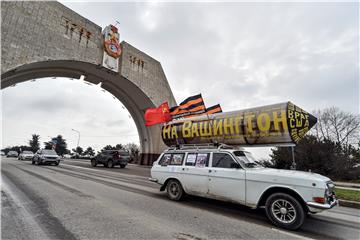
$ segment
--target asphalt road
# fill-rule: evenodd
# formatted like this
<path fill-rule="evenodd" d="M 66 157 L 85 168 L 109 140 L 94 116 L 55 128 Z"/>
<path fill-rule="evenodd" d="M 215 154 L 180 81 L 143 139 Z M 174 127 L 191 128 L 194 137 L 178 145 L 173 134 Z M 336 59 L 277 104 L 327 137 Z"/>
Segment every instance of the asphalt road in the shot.
<path fill-rule="evenodd" d="M 28 162 L 20 161 L 13 158 L 2 158 L 1 199 L 2 208 L 1 215 L 1 239 L 161 239 L 195 240 L 210 239 L 360 239 L 360 210 L 341 207 L 336 207 L 329 211 L 308 217 L 306 222 L 300 230 L 293 232 L 276 228 L 268 222 L 263 210 L 254 210 L 238 205 L 196 197 L 187 197 L 183 202 L 174 202 L 167 199 L 164 193 L 159 192 L 159 185 L 147 181 L 150 169 L 146 167 L 131 165 L 124 169 L 117 167 L 110 169 L 101 167 L 91 168 L 89 162 L 84 160 L 63 160 L 59 166 L 35 166 Z"/>

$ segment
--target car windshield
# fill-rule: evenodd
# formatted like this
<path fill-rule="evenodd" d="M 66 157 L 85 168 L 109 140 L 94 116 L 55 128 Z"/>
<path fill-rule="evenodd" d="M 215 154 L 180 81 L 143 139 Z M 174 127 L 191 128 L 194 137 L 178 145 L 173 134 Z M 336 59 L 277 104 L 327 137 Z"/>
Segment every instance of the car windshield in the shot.
<path fill-rule="evenodd" d="M 234 155 L 238 158 L 238 160 L 245 165 L 245 167 L 249 168 L 260 167 L 260 166 L 256 161 L 256 160 L 250 152 L 240 151 L 233 151 Z"/>
<path fill-rule="evenodd" d="M 53 150 L 46 150 L 46 149 L 42 151 L 42 154 L 51 155 L 57 155 L 57 153 Z"/>
<path fill-rule="evenodd" d="M 24 151 L 21 153 L 26 154 L 33 154 L 33 152 L 29 151 Z"/>

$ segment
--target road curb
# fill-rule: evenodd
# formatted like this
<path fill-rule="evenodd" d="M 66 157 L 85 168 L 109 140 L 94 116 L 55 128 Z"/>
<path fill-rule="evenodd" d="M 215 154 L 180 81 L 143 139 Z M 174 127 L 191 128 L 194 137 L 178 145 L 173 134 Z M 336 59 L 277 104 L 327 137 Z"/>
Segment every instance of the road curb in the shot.
<path fill-rule="evenodd" d="M 339 206 L 348 207 L 353 208 L 360 209 L 360 202 L 358 202 L 346 200 L 339 199 Z"/>

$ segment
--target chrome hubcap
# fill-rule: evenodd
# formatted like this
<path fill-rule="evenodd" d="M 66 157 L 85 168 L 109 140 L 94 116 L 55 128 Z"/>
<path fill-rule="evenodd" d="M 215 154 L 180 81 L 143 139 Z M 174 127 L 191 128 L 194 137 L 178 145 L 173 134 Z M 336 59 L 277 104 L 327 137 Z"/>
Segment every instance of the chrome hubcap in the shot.
<path fill-rule="evenodd" d="M 283 214 L 283 215 L 287 213 L 287 209 L 283 207 L 281 208 L 280 209 L 281 214 Z"/>
<path fill-rule="evenodd" d="M 296 212 L 295 208 L 292 203 L 284 199 L 278 199 L 272 203 L 271 210 L 273 214 L 274 217 L 280 222 L 288 224 L 293 222 L 296 218 Z"/>

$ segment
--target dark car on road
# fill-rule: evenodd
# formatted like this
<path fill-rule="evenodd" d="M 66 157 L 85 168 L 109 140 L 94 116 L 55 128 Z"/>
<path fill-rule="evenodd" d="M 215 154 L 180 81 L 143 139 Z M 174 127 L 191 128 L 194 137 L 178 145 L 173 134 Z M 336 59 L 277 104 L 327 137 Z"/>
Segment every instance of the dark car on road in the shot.
<path fill-rule="evenodd" d="M 105 168 L 106 167 L 111 168 L 119 164 L 120 168 L 125 168 L 130 158 L 130 156 L 129 152 L 122 150 L 106 150 L 101 152 L 92 159 L 91 160 L 91 167 L 95 167 L 99 164 L 103 164 Z"/>
<path fill-rule="evenodd" d="M 51 164 L 54 163 L 55 165 L 59 165 L 60 161 L 60 156 L 58 156 L 55 150 L 47 149 L 39 149 L 35 154 L 32 161 L 32 164 L 37 164 L 37 165 L 49 163 Z"/>

